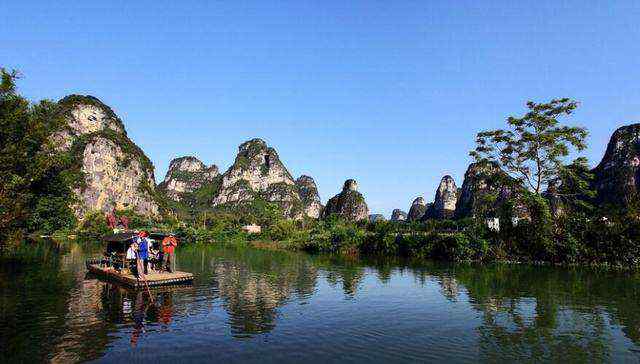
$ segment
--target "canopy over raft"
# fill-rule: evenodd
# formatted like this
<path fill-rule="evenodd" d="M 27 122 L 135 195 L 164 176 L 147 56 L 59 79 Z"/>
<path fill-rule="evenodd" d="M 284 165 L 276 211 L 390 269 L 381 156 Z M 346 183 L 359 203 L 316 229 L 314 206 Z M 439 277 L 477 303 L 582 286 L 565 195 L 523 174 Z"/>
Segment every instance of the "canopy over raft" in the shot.
<path fill-rule="evenodd" d="M 169 272 L 162 271 L 158 272 L 149 271 L 149 273 L 139 278 L 130 272 L 124 263 L 125 254 L 130 245 L 138 234 L 134 232 L 121 232 L 102 237 L 102 241 L 106 244 L 106 249 L 103 257 L 88 259 L 86 265 L 88 271 L 97 275 L 126 285 L 135 288 L 143 288 L 147 286 L 157 286 L 192 283 L 194 277 L 192 273 L 179 271 Z M 169 233 L 151 232 L 149 235 L 150 245 L 157 249 L 161 248 L 160 243 Z"/>

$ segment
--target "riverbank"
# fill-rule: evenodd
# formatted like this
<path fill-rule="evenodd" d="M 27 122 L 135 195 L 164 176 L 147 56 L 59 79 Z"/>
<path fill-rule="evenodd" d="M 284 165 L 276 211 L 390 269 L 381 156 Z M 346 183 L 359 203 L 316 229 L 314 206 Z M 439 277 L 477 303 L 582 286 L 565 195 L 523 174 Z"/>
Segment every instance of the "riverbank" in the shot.
<path fill-rule="evenodd" d="M 156 229 L 176 232 L 184 244 L 220 242 L 244 244 L 251 243 L 284 250 L 349 255 L 372 255 L 393 256 L 459 262 L 498 262 L 541 265 L 545 264 L 561 266 L 586 266 L 619 269 L 640 269 L 640 222 L 631 211 L 618 214 L 610 214 L 607 219 L 577 214 L 569 215 L 551 222 L 543 219 L 522 220 L 515 224 L 503 224 L 499 231 L 491 229 L 481 221 L 475 219 L 414 221 L 408 222 L 379 221 L 373 222 L 353 222 L 334 216 L 320 220 L 287 220 L 275 213 L 267 214 L 257 208 L 252 214 L 234 214 L 227 212 L 214 212 L 205 214 L 203 219 L 180 220 L 167 218 L 159 220 L 146 219 L 129 213 L 131 229 Z M 102 215 L 97 213 L 84 220 L 75 229 L 59 231 L 53 234 L 54 239 L 63 239 L 70 235 L 97 239 L 110 232 Z M 260 233 L 250 234 L 241 228 L 248 223 L 256 223 L 262 227 Z"/>
<path fill-rule="evenodd" d="M 640 243 L 633 237 L 637 235 L 638 223 L 630 220 L 624 223 L 591 222 L 582 224 L 578 223 L 571 225 L 572 231 L 558 229 L 552 232 L 548 239 L 540 239 L 537 225 L 526 221 L 498 232 L 492 230 L 471 220 L 461 221 L 441 221 L 425 223 L 399 223 L 393 222 L 351 223 L 340 220 L 314 222 L 307 225 L 286 223 L 287 230 L 280 226 L 265 230 L 261 235 L 244 237 L 248 240 L 272 241 L 286 249 L 313 252 L 397 256 L 448 261 L 503 262 L 510 262 L 557 265 L 562 266 L 594 266 L 621 269 L 636 269 L 640 267 Z"/>

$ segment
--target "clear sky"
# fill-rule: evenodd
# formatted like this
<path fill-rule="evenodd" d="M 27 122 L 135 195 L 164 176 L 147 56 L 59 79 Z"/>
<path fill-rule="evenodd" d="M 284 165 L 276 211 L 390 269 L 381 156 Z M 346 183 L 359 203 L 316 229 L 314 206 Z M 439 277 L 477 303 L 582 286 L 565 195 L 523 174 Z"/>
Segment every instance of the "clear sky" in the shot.
<path fill-rule="evenodd" d="M 277 1 L 48 1 L 8 0 L 0 2 L 0 66 L 19 69 L 25 77 L 19 82 L 20 91 L 32 100 L 58 99 L 70 93 L 92 94 L 113 108 L 124 121 L 131 138 L 142 147 L 156 165 L 157 180 L 162 178 L 172 157 L 194 155 L 225 170 L 231 164 L 241 141 L 260 136 L 277 149 L 281 158 L 293 175 L 308 174 L 316 179 L 323 202 L 339 191 L 345 178 L 356 178 L 372 212 L 388 214 L 396 207 L 406 211 L 414 197 L 421 195 L 430 201 L 442 175 L 451 174 L 459 185 L 470 159 L 468 155 L 478 131 L 502 126 L 507 115 L 523 113 L 526 100 L 542 101 L 567 96 L 582 102 L 571 123 L 588 127 L 591 133 L 586 155 L 594 166 L 600 160 L 613 129 L 640 119 L 640 2 L 636 1 Z"/>

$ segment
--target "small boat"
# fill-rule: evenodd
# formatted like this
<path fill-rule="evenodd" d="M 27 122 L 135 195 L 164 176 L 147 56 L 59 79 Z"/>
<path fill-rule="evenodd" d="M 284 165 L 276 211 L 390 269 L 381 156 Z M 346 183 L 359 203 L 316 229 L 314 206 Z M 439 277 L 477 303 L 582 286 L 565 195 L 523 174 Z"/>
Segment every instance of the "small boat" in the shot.
<path fill-rule="evenodd" d="M 121 283 L 133 288 L 144 288 L 148 286 L 159 286 L 181 284 L 188 284 L 192 282 L 194 278 L 192 273 L 179 271 L 169 272 L 150 272 L 140 279 L 130 272 L 126 266 L 124 260 L 127 250 L 137 235 L 135 232 L 121 232 L 103 237 L 102 240 L 105 243 L 106 247 L 103 257 L 91 258 L 86 261 L 86 266 L 88 271 L 98 276 L 117 282 Z M 169 234 L 153 232 L 149 234 L 150 244 L 159 250 L 161 241 Z"/>

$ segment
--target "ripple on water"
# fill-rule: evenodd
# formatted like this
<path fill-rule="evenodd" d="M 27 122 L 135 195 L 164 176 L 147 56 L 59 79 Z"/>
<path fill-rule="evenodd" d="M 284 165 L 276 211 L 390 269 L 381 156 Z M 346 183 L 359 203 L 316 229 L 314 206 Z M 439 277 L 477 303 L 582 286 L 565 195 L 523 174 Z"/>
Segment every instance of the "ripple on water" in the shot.
<path fill-rule="evenodd" d="M 133 361 L 172 362 L 198 361 L 276 363 L 295 362 L 315 363 L 344 362 L 399 362 L 602 361 L 631 362 L 640 360 L 640 318 L 638 278 L 626 275 L 575 274 L 559 269 L 536 269 L 517 267 L 452 266 L 430 263 L 408 266 L 399 261 L 381 262 L 248 249 L 237 249 L 212 246 L 183 246 L 179 258 L 180 267 L 197 275 L 193 285 L 153 290 L 153 303 L 145 292 L 134 292 L 94 279 L 85 278 L 83 248 L 92 251 L 86 244 L 68 243 L 73 249 L 64 246 L 43 256 L 41 264 L 27 266 L 18 272 L 0 263 L 0 362 L 53 360 L 64 362 L 86 361 L 113 362 Z"/>

